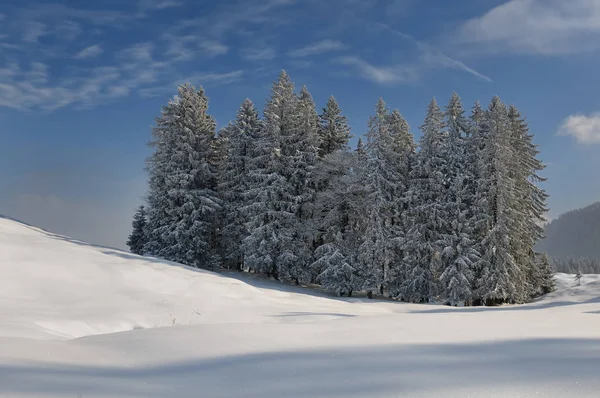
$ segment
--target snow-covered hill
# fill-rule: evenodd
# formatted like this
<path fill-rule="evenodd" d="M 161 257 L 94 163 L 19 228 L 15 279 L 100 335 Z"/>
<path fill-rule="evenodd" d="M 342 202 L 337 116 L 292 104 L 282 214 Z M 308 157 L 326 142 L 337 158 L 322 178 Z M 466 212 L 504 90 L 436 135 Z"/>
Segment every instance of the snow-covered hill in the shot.
<path fill-rule="evenodd" d="M 558 274 L 558 291 L 532 304 L 494 308 L 456 308 L 330 297 L 308 290 L 237 274 L 221 275 L 92 245 L 49 233 L 8 219 L 0 218 L 0 397 L 320 397 L 457 397 L 600 396 L 600 277 L 585 275 L 579 287 L 570 275 Z"/>

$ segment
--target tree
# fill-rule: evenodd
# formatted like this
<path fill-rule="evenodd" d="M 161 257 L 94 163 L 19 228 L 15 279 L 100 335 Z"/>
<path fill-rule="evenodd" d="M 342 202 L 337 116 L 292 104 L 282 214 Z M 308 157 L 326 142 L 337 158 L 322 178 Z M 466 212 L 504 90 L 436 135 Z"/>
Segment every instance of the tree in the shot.
<path fill-rule="evenodd" d="M 515 223 L 519 222 L 516 210 L 516 200 L 514 188 L 515 177 L 511 171 L 511 163 L 515 157 L 514 149 L 511 145 L 509 124 L 507 108 L 498 97 L 494 97 L 486 113 L 486 119 L 484 127 L 489 130 L 484 134 L 487 140 L 485 150 L 482 154 L 482 190 L 485 194 L 490 220 L 489 228 L 483 240 L 482 267 L 478 284 L 478 296 L 489 305 L 494 305 L 506 302 L 515 302 L 522 299 L 522 288 L 524 284 L 524 274 L 516 259 L 511 244 L 511 233 Z"/>
<path fill-rule="evenodd" d="M 147 235 L 146 230 L 147 222 L 146 211 L 145 207 L 141 204 L 136 212 L 133 219 L 132 225 L 133 229 L 132 233 L 128 237 L 127 243 L 132 253 L 143 255 L 144 253 L 144 247 L 147 242 Z"/>
<path fill-rule="evenodd" d="M 248 234 L 246 227 L 247 219 L 246 215 L 242 210 L 245 200 L 244 196 L 249 189 L 249 178 L 250 164 L 254 145 L 260 134 L 262 126 L 257 110 L 251 100 L 245 99 L 237 113 L 235 122 L 226 127 L 223 133 L 228 143 L 227 154 L 220 189 L 224 204 L 222 237 L 223 259 L 237 269 L 242 269 L 244 262 L 244 255 L 242 247 L 242 241 Z"/>
<path fill-rule="evenodd" d="M 538 174 L 546 167 L 537 157 L 539 153 L 531 135 L 527 124 L 515 106 L 510 106 L 508 112 L 509 126 L 511 134 L 511 146 L 514 151 L 515 155 L 511 163 L 511 168 L 515 181 L 513 188 L 515 192 L 515 212 L 517 216 L 517 222 L 513 223 L 512 246 L 515 257 L 525 275 L 525 282 L 521 294 L 520 301 L 537 296 L 547 282 L 545 277 L 548 271 L 537 267 L 545 267 L 546 263 L 537 261 L 536 254 L 534 248 L 544 235 L 543 224 L 545 220 L 547 193 L 537 185 L 546 180 Z"/>
<path fill-rule="evenodd" d="M 447 148 L 442 153 L 446 160 L 447 167 L 445 175 L 446 187 L 441 204 L 445 207 L 443 213 L 446 217 L 440 241 L 442 245 L 442 261 L 440 279 L 440 295 L 442 300 L 452 305 L 468 303 L 472 300 L 473 268 L 479 257 L 473 237 L 474 223 L 472 208 L 474 197 L 471 187 L 473 177 L 467 163 L 469 146 L 469 128 L 459 96 L 454 92 L 446 108 L 444 122 L 447 134 Z"/>
<path fill-rule="evenodd" d="M 429 105 L 424 123 L 421 127 L 423 134 L 420 141 L 415 167 L 411 170 L 409 188 L 406 194 L 409 209 L 406 214 L 406 235 L 402 244 L 403 253 L 402 266 L 405 270 L 405 277 L 399 289 L 398 296 L 404 300 L 412 302 L 426 302 L 438 296 L 438 288 L 439 276 L 442 270 L 442 258 L 441 235 L 446 227 L 447 217 L 445 213 L 446 208 L 443 202 L 446 189 L 445 173 L 448 167 L 447 160 L 444 155 L 447 145 L 447 136 L 443 131 L 443 114 L 434 97 Z"/>
<path fill-rule="evenodd" d="M 217 265 L 217 259 L 215 251 L 216 217 L 222 205 L 215 190 L 217 182 L 215 122 L 211 116 L 207 114 L 208 100 L 202 88 L 198 90 L 187 83 L 178 88 L 179 94 L 165 107 L 153 130 L 154 140 L 151 144 L 156 150 L 148 160 L 148 169 L 150 176 L 149 209 L 149 240 L 146 246 L 146 251 L 159 257 L 193 266 L 213 267 Z"/>
<path fill-rule="evenodd" d="M 287 278 L 298 259 L 294 251 L 294 237 L 299 206 L 291 179 L 295 171 L 290 156 L 298 156 L 292 145 L 296 139 L 298 124 L 298 99 L 294 94 L 294 85 L 284 70 L 272 87 L 270 98 L 264 110 L 264 125 L 255 146 L 249 166 L 249 189 L 245 194 L 246 204 L 241 211 L 248 217 L 247 228 L 250 234 L 244 239 L 243 246 L 246 265 L 254 272 L 265 273 L 278 279 L 282 277 Z"/>
<path fill-rule="evenodd" d="M 375 115 L 369 119 L 369 130 L 367 134 L 365 179 L 364 183 L 367 187 L 369 207 L 367 209 L 367 222 L 362 244 L 359 249 L 359 267 L 358 272 L 362 282 L 362 290 L 366 290 L 370 298 L 374 291 L 382 291 L 386 277 L 385 273 L 390 263 L 391 257 L 391 250 L 389 241 L 391 237 L 388 230 L 390 217 L 393 211 L 390 207 L 390 200 L 392 193 L 394 181 L 388 180 L 387 176 L 393 176 L 394 170 L 393 165 L 387 164 L 386 153 L 390 150 L 391 140 L 388 121 L 389 111 L 384 101 L 380 98 L 375 109 Z"/>
<path fill-rule="evenodd" d="M 348 149 L 348 142 L 351 137 L 350 130 L 346 117 L 342 115 L 342 112 L 335 98 L 331 96 L 322 112 L 319 116 L 319 127 L 318 131 L 319 139 L 319 156 L 324 157 L 336 151 Z"/>

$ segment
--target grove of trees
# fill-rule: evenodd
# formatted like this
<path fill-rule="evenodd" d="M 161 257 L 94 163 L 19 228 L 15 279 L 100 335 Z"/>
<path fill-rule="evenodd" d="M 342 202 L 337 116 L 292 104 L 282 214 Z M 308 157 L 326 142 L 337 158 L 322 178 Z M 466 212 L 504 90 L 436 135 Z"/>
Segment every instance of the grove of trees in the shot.
<path fill-rule="evenodd" d="M 215 120 L 208 114 L 208 99 L 204 91 L 185 83 L 157 118 L 151 143 L 154 152 L 148 161 L 149 187 L 145 207 L 137 213 L 129 243 L 132 251 L 203 268 L 226 268 L 262 274 L 291 283 L 315 283 L 340 296 L 358 292 L 383 295 L 413 303 L 436 302 L 451 305 L 492 305 L 524 302 L 553 289 L 553 275 L 548 257 L 533 250 L 542 235 L 546 195 L 539 185 L 543 180 L 538 173 L 544 168 L 526 122 L 515 106 L 507 106 L 496 96 L 485 109 L 476 103 L 468 117 L 457 94 L 453 94 L 445 107 L 440 107 L 434 98 L 429 104 L 417 146 L 407 122 L 398 110 L 390 110 L 382 98 L 376 105 L 365 135 L 354 150 L 349 147 L 350 127 L 334 96 L 319 113 L 306 86 L 297 91 L 287 73 L 283 71 L 273 85 L 262 115 L 248 98 L 243 101 L 233 121 L 217 132 Z"/>

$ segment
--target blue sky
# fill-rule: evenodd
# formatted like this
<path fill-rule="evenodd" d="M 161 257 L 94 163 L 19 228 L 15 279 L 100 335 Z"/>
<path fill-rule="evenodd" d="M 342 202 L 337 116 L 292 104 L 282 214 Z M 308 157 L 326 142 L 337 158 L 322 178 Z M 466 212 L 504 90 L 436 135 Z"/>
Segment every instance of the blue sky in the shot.
<path fill-rule="evenodd" d="M 363 133 L 378 97 L 383 96 L 390 107 L 400 109 L 417 137 L 428 101 L 434 96 L 444 104 L 454 90 L 460 94 L 467 110 L 477 98 L 486 104 L 494 94 L 518 106 L 529 122 L 548 167 L 544 174 L 549 179 L 545 186 L 550 195 L 550 216 L 600 200 L 600 97 L 597 93 L 600 81 L 600 2 L 596 0 L 429 0 L 248 0 L 226 1 L 159 0 L 47 1 L 7 1 L 0 6 L 0 212 L 58 232 L 101 244 L 123 247 L 133 212 L 146 190 L 146 177 L 143 169 L 151 127 L 163 104 L 175 93 L 177 84 L 188 81 L 205 88 L 210 98 L 210 110 L 221 126 L 230 120 L 244 98 L 249 97 L 261 108 L 267 98 L 269 87 L 281 69 L 286 69 L 299 87 L 306 83 L 320 108 L 333 93 L 348 117 L 356 137 Z"/>

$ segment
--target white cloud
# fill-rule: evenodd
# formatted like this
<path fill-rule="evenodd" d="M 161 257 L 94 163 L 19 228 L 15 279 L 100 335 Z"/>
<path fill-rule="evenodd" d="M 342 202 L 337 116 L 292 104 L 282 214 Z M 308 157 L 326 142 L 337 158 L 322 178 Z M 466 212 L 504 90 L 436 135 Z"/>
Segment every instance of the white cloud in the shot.
<path fill-rule="evenodd" d="M 36 21 L 28 21 L 23 25 L 24 32 L 22 37 L 23 41 L 30 43 L 37 43 L 40 37 L 42 37 L 47 33 L 46 29 L 46 25 L 40 22 Z"/>
<path fill-rule="evenodd" d="M 175 80 L 170 83 L 165 85 L 146 88 L 140 90 L 140 95 L 144 97 L 152 97 L 175 92 L 176 88 L 181 84 L 188 82 L 198 86 L 208 86 L 218 84 L 229 84 L 240 80 L 244 74 L 244 70 L 237 70 L 235 71 L 220 73 L 213 73 L 211 72 L 199 73 L 180 79 Z"/>
<path fill-rule="evenodd" d="M 183 5 L 183 1 L 169 0 L 142 0 L 138 3 L 140 8 L 146 10 L 161 10 L 169 8 L 179 7 Z"/>
<path fill-rule="evenodd" d="M 425 67 L 442 68 L 448 68 L 462 71 L 489 82 L 493 82 L 489 76 L 485 75 L 470 67 L 461 61 L 451 57 L 444 53 L 440 50 L 429 44 L 416 39 L 412 36 L 391 28 L 385 24 L 378 23 L 373 26 L 376 28 L 384 31 L 411 43 L 416 46 L 420 53 L 421 69 Z"/>
<path fill-rule="evenodd" d="M 592 51 L 600 48 L 600 0 L 511 0 L 492 9 L 483 15 L 472 19 L 464 23 L 459 29 L 457 38 L 460 43 L 474 45 L 476 50 L 496 52 L 511 52 L 529 54 L 556 55 Z"/>
<path fill-rule="evenodd" d="M 225 45 L 216 41 L 208 40 L 204 40 L 199 43 L 200 48 L 208 55 L 212 57 L 225 54 L 228 52 L 229 48 Z"/>
<path fill-rule="evenodd" d="M 339 41 L 327 39 L 322 41 L 311 44 L 296 50 L 291 51 L 287 54 L 291 57 L 305 57 L 341 50 L 345 48 L 344 44 Z"/>
<path fill-rule="evenodd" d="M 268 47 L 266 48 L 248 48 L 241 51 L 242 58 L 247 60 L 254 61 L 266 61 L 274 59 L 276 57 L 276 53 L 274 49 Z"/>
<path fill-rule="evenodd" d="M 337 61 L 345 65 L 353 66 L 362 77 L 379 84 L 393 84 L 410 82 L 415 80 L 418 76 L 416 72 L 413 68 L 401 65 L 379 67 L 371 64 L 356 56 L 339 57 Z"/>
<path fill-rule="evenodd" d="M 572 115 L 566 118 L 559 129 L 558 135 L 574 137 L 578 142 L 585 144 L 600 144 L 600 112 L 589 115 L 579 114 Z"/>
<path fill-rule="evenodd" d="M 76 60 L 77 59 L 81 59 L 97 57 L 103 53 L 103 49 L 100 45 L 96 44 L 83 49 L 75 55 Z"/>
<path fill-rule="evenodd" d="M 476 70 L 467 66 L 467 65 L 460 61 L 450 57 L 439 51 L 427 46 L 427 47 L 422 48 L 421 58 L 424 63 L 435 67 L 439 66 L 440 67 L 453 69 L 462 71 L 489 82 L 494 81 L 489 76 L 482 74 Z"/>

